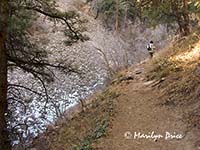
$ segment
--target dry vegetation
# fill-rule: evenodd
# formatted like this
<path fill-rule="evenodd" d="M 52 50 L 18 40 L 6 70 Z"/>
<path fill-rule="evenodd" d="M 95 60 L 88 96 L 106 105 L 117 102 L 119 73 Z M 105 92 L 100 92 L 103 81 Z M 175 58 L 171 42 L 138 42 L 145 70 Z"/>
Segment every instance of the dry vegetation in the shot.
<path fill-rule="evenodd" d="M 57 122 L 57 126 L 47 130 L 47 132 L 37 139 L 35 141 L 33 145 L 32 146 L 38 150 L 70 150 L 68 149 L 75 150 L 90 150 L 92 149 L 92 145 L 95 141 L 104 136 L 106 136 L 107 127 L 109 126 L 110 120 L 114 114 L 114 107 L 115 101 L 119 94 L 115 92 L 111 89 L 107 89 L 102 93 L 94 98 L 91 103 L 86 106 L 86 110 L 84 112 L 76 113 L 72 118 L 67 121 L 68 120 L 63 120 L 58 123 Z"/>
<path fill-rule="evenodd" d="M 161 78 L 165 78 L 165 81 L 160 84 L 158 88 L 163 91 L 163 95 L 161 97 L 163 106 L 167 106 L 173 109 L 180 110 L 183 114 L 183 121 L 188 124 L 188 130 L 193 129 L 193 127 L 200 129 L 200 39 L 199 34 L 200 30 L 196 31 L 189 36 L 178 40 L 170 47 L 167 55 L 163 56 L 159 56 L 152 61 L 151 66 L 147 74 L 147 78 L 150 80 L 160 80 Z"/>
<path fill-rule="evenodd" d="M 198 35 L 200 31 L 198 30 L 189 36 L 176 41 L 166 51 L 155 58 L 149 63 L 145 63 L 146 76 L 147 77 L 141 80 L 153 80 L 158 81 L 164 78 L 165 79 L 154 87 L 157 92 L 161 93 L 159 103 L 161 107 L 166 107 L 174 111 L 174 110 L 178 111 L 181 116 L 181 120 L 186 124 L 187 124 L 188 130 L 195 130 L 199 131 L 200 127 L 200 62 L 199 64 L 200 56 L 200 39 Z M 90 103 L 87 104 L 84 112 L 77 113 L 69 119 L 60 121 L 57 125 L 52 128 L 48 128 L 48 131 L 35 140 L 32 146 L 38 150 L 91 150 L 95 148 L 100 138 L 107 136 L 112 128 L 113 118 L 115 116 L 116 110 L 115 104 L 118 104 L 118 99 L 122 100 L 121 96 L 117 98 L 124 89 L 129 88 L 129 83 L 135 84 L 131 80 L 137 80 L 137 74 L 141 74 L 141 69 L 133 71 L 134 66 L 132 67 L 121 71 L 117 74 L 115 74 L 115 78 L 112 82 L 109 88 L 100 94 L 94 95 Z M 117 90 L 114 88 L 118 87 L 122 88 Z"/>

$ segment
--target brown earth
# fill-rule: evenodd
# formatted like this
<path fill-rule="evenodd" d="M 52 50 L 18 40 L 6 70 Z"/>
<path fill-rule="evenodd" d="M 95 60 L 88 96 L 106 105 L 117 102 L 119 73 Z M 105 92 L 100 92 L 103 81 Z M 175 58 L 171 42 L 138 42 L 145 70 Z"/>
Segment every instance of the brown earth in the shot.
<path fill-rule="evenodd" d="M 178 107 L 167 101 L 170 95 L 166 95 L 165 90 L 167 90 L 162 87 L 164 84 L 167 89 L 171 86 L 166 84 L 171 80 L 175 82 L 174 77 L 166 78 L 159 81 L 157 80 L 153 80 L 147 81 L 146 74 L 149 66 L 152 62 L 147 61 L 132 67 L 127 70 L 120 72 L 118 77 L 113 81 L 111 86 L 105 92 L 92 96 L 89 105 L 91 106 L 82 113 L 80 108 L 78 112 L 74 110 L 74 114 L 70 117 L 68 121 L 64 120 L 58 126 L 56 130 L 50 130 L 36 140 L 34 146 L 38 150 L 68 150 L 73 149 L 74 145 L 80 147 L 77 149 L 88 150 L 94 149 L 95 150 L 200 150 L 200 143 L 199 138 L 200 134 L 199 129 L 194 126 L 199 126 L 198 114 L 195 107 L 188 104 L 188 109 L 186 106 L 182 107 Z M 83 147 L 83 143 L 87 142 L 89 135 L 93 134 L 94 129 L 101 125 L 101 121 L 108 117 L 108 111 L 110 111 L 110 100 L 114 102 L 113 106 L 114 110 L 112 113 L 108 129 L 103 133 L 101 137 L 93 140 L 91 144 L 91 148 L 86 148 L 89 144 Z M 153 138 L 134 138 L 134 133 L 138 133 L 150 135 L 153 131 L 155 135 L 162 135 L 163 137 L 156 140 Z M 176 135 L 180 137 L 172 139 L 165 140 L 166 132 L 168 132 L 172 135 Z M 185 118 L 185 114 L 191 114 L 191 112 L 196 115 Z M 179 84 L 176 88 L 180 88 Z M 199 106 L 198 102 L 195 106 Z M 129 133 L 128 137 L 125 133 Z M 199 101 L 197 96 L 196 101 Z M 179 100 L 178 96 L 175 97 Z M 184 81 L 180 81 L 181 84 Z M 188 124 L 189 121 L 192 124 Z M 194 93 L 192 93 L 194 98 Z M 184 136 L 180 139 L 178 138 Z"/>
<path fill-rule="evenodd" d="M 135 79 L 131 81 L 125 81 L 112 88 L 122 94 L 118 98 L 116 110 L 117 112 L 116 116 L 112 122 L 112 126 L 110 127 L 108 136 L 105 138 L 103 138 L 96 143 L 96 149 L 101 150 L 196 150 L 200 149 L 200 145 L 198 145 L 198 140 L 197 135 L 194 134 L 195 130 L 189 130 L 186 124 L 182 120 L 182 109 L 180 108 L 173 109 L 169 107 L 160 104 L 163 102 L 162 95 L 163 95 L 162 90 L 155 88 L 156 82 L 152 81 L 145 81 L 145 72 L 144 65 L 139 65 L 134 68 L 130 68 L 125 74 L 131 74 Z M 151 139 L 153 138 L 148 139 L 140 138 L 142 139 L 134 138 L 135 131 L 137 133 L 150 134 L 154 131 L 156 135 L 160 134 L 164 137 L 157 140 Z M 166 132 L 172 134 L 179 135 L 181 134 L 184 137 L 180 139 L 170 139 L 166 140 L 165 137 Z M 125 133 L 129 133 L 129 137 L 126 136 Z"/>
<path fill-rule="evenodd" d="M 164 54 L 149 61 L 148 60 L 120 72 L 115 76 L 117 76 L 112 82 L 110 86 L 101 93 L 94 94 L 88 102 L 87 109 L 83 112 L 77 107 L 72 108 L 72 113 L 69 112 L 69 119 L 62 121 L 55 130 L 51 130 L 40 137 L 35 143 L 36 150 L 200 150 L 200 93 L 200 63 L 198 63 L 200 58 L 200 43 L 199 39 L 193 40 L 193 36 L 180 43 L 168 49 L 182 49 L 173 54 Z M 153 138 L 134 138 L 135 133 L 139 133 L 149 135 L 151 134 L 163 136 L 162 138 L 156 140 Z M 173 139 L 166 139 L 166 133 L 173 135 Z M 44 140 L 47 144 L 40 142 Z M 40 145 L 45 145 L 45 149 Z M 105 123 L 109 125 L 105 127 Z M 174 138 L 175 134 L 178 137 Z"/>

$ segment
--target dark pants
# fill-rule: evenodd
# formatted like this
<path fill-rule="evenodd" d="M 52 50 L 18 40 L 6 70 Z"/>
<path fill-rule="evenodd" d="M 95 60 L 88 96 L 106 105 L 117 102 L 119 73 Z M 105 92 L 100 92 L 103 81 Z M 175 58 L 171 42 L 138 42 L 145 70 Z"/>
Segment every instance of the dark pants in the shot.
<path fill-rule="evenodd" d="M 149 52 L 151 58 L 153 58 L 153 54 L 155 54 L 153 52 Z"/>

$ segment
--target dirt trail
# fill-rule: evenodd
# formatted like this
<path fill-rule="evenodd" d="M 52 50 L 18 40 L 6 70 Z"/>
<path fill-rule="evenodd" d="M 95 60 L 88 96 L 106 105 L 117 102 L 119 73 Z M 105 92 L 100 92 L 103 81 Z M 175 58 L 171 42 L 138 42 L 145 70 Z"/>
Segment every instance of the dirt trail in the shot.
<path fill-rule="evenodd" d="M 114 90 L 120 91 L 121 95 L 118 99 L 117 109 L 117 114 L 112 122 L 112 126 L 107 137 L 99 141 L 97 149 L 106 150 L 197 150 L 192 143 L 192 139 L 196 138 L 192 135 L 186 133 L 186 125 L 182 124 L 181 117 L 177 110 L 172 110 L 164 106 L 160 105 L 160 101 L 161 92 L 157 89 L 153 89 L 149 83 L 144 81 L 144 70 L 141 74 L 137 75 L 133 72 L 138 72 L 138 69 L 143 70 L 140 65 L 134 69 L 136 70 L 131 72 L 135 75 L 135 79 L 128 84 L 124 82 L 117 86 Z M 134 134 L 140 132 L 146 134 L 150 134 L 154 131 L 157 136 L 159 134 L 164 136 L 156 141 L 153 139 L 143 139 L 145 138 L 137 139 L 139 138 L 134 139 Z M 172 134 L 175 132 L 184 136 L 185 137 L 179 140 L 175 139 L 165 140 L 166 131 Z M 128 138 L 124 135 L 127 131 L 130 135 Z"/>

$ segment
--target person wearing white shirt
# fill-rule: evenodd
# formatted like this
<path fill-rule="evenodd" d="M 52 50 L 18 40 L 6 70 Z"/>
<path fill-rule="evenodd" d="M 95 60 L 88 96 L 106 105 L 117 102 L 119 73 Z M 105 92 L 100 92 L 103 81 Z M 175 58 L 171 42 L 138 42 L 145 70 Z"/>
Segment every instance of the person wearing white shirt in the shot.
<path fill-rule="evenodd" d="M 155 54 L 155 49 L 154 42 L 152 41 L 150 41 L 147 46 L 147 49 L 149 53 L 151 58 L 153 58 L 154 52 Z"/>

